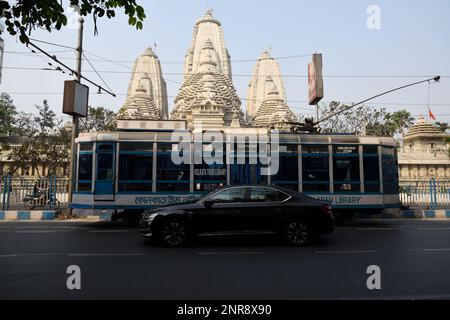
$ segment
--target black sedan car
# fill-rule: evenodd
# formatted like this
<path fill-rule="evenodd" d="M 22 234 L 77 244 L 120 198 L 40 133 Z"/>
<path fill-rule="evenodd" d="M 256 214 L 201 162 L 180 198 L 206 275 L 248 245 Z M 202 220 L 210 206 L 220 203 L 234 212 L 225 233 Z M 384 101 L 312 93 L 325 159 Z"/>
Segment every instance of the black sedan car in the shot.
<path fill-rule="evenodd" d="M 140 234 L 145 237 L 151 237 L 169 247 L 176 247 L 184 244 L 190 236 L 208 233 L 208 234 L 233 233 L 272 232 L 280 234 L 290 244 L 296 246 L 305 246 L 312 237 L 332 232 L 334 228 L 334 217 L 328 202 L 320 201 L 294 191 L 274 186 L 229 186 L 212 192 L 193 202 L 161 207 L 145 211 L 141 222 L 144 227 Z"/>

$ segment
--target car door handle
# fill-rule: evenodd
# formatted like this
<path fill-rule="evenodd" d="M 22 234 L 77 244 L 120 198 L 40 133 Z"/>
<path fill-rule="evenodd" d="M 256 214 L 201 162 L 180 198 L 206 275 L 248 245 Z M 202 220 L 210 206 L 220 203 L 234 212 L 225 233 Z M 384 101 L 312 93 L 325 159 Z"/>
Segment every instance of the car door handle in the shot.
<path fill-rule="evenodd" d="M 236 209 L 236 211 L 235 209 L 233 213 L 237 215 L 242 214 L 242 211 L 238 209 Z"/>

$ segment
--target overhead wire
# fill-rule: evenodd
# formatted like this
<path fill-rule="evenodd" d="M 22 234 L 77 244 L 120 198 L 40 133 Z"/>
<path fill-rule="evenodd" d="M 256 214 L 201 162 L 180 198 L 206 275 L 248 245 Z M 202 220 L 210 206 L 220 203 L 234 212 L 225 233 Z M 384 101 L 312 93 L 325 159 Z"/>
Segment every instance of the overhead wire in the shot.
<path fill-rule="evenodd" d="M 85 59 L 98 76 L 108 89 L 109 90 L 112 92 L 113 91 L 106 82 L 100 74 L 95 68 L 91 62 L 89 60 L 84 53 L 83 51 L 82 54 Z M 101 91 L 101 89 L 103 88 L 99 87 L 99 91 Z"/>
<path fill-rule="evenodd" d="M 418 78 L 431 77 L 434 75 L 324 75 L 323 78 Z M 140 73 L 152 75 L 160 74 L 155 72 L 133 71 L 104 70 L 100 70 L 96 72 L 118 74 L 129 74 Z M 267 77 L 294 78 L 308 78 L 308 75 L 282 74 L 278 76 L 271 74 L 264 74 L 255 76 L 259 77 Z M 17 70 L 43 71 L 41 68 L 29 67 L 9 66 L 5 66 L 4 69 Z M 169 75 L 184 76 L 184 72 L 163 72 L 164 75 Z M 250 74 L 232 74 L 232 77 L 253 77 L 256 75 Z M 441 78 L 450 78 L 450 75 L 442 75 Z M 85 70 L 82 72 L 95 72 L 97 71 L 91 70 Z"/>
<path fill-rule="evenodd" d="M 53 56 L 35 44 L 31 40 L 27 42 L 29 46 L 31 46 L 36 49 L 42 53 L 46 56 L 65 68 L 74 74 L 77 74 L 77 72 L 62 62 L 54 55 Z M 112 92 L 102 88 L 97 84 L 89 79 L 80 74 L 78 76 L 86 81 L 111 95 L 115 97 L 115 94 Z"/>

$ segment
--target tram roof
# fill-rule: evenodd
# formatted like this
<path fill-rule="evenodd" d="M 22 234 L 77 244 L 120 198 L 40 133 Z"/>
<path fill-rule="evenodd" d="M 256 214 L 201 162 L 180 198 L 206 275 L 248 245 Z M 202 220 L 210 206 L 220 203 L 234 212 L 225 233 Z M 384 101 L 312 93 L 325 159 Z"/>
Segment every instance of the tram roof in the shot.
<path fill-rule="evenodd" d="M 395 147 L 399 145 L 393 138 L 387 137 L 365 136 L 330 134 L 305 134 L 279 133 L 278 138 L 280 144 L 352 144 L 375 145 L 385 145 Z M 141 142 L 145 141 L 152 142 L 172 142 L 172 132 L 163 131 L 163 132 L 156 131 L 152 132 L 130 132 L 118 131 L 115 132 L 82 133 L 76 140 L 77 143 L 84 142 L 105 141 L 126 141 Z M 233 133 L 227 132 L 226 134 L 228 141 L 237 137 L 247 137 L 252 134 L 254 137 L 256 133 L 262 134 L 262 132 L 255 132 L 251 133 L 239 132 Z M 191 135 L 192 133 L 188 131 L 184 131 L 183 134 Z"/>

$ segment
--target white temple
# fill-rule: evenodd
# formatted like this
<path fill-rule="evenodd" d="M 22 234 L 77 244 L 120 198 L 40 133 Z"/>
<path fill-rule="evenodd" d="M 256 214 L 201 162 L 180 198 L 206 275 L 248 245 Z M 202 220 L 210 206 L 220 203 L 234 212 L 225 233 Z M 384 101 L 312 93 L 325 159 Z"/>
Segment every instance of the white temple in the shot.
<path fill-rule="evenodd" d="M 199 19 L 196 23 L 193 34 L 191 47 L 187 51 L 185 58 L 184 72 L 185 78 L 190 74 L 197 73 L 201 67 L 201 51 L 206 41 L 209 40 L 216 52 L 217 56 L 217 69 L 218 73 L 227 75 L 230 80 L 232 79 L 230 56 L 225 45 L 223 29 L 221 23 L 212 17 L 212 10 L 207 10 L 203 18 Z"/>
<path fill-rule="evenodd" d="M 221 23 L 212 17 L 212 10 L 207 10 L 206 14 L 196 22 L 193 34 L 191 46 L 186 53 L 184 65 L 184 81 L 174 102 L 174 106 L 170 115 L 170 120 L 185 120 L 187 125 L 190 130 L 198 123 L 207 128 L 236 127 L 266 127 L 284 129 L 289 129 L 289 122 L 297 121 L 295 116 L 287 105 L 284 85 L 278 63 L 265 51 L 257 61 L 254 71 L 253 78 L 249 86 L 247 113 L 247 122 L 241 107 L 241 101 L 233 85 L 232 78 L 230 55 L 225 45 L 223 29 Z M 168 109 L 166 84 L 163 78 L 160 62 L 154 52 L 150 48 L 136 60 L 129 86 L 126 102 L 120 110 L 117 118 L 121 120 L 141 119 L 146 120 L 165 120 L 169 118 Z"/>
<path fill-rule="evenodd" d="M 450 135 L 439 130 L 422 116 L 419 116 L 417 122 L 409 128 L 407 134 L 403 136 L 403 144 L 398 153 L 399 176 L 403 180 L 409 180 L 416 181 L 419 179 L 428 180 L 432 178 L 446 179 L 450 178 L 450 159 L 448 150 L 449 146 L 447 141 L 450 137 Z"/>
<path fill-rule="evenodd" d="M 155 120 L 168 119 L 168 104 L 166 84 L 162 74 L 161 64 L 158 58 L 151 48 L 148 48 L 135 62 L 128 89 L 126 102 L 119 112 L 118 118 L 125 119 L 146 119 Z"/>
<path fill-rule="evenodd" d="M 230 57 L 225 46 L 222 27 L 220 23 L 212 17 L 212 12 L 208 10 L 204 18 L 197 21 L 193 35 L 192 46 L 188 51 L 185 62 L 184 82 L 175 101 L 174 109 L 171 114 L 171 120 L 185 120 L 191 129 L 195 122 L 201 123 L 203 127 L 221 127 L 232 126 L 239 127 L 245 124 L 244 115 L 241 109 L 241 102 L 232 83 L 231 74 Z"/>
<path fill-rule="evenodd" d="M 285 88 L 279 65 L 275 59 L 270 54 L 266 49 L 258 59 L 255 65 L 252 79 L 249 84 L 247 100 L 247 121 L 251 124 L 260 107 L 267 95 L 269 90 L 272 90 L 272 84 L 273 82 L 278 90 L 279 98 L 286 102 L 286 97 Z"/>
<path fill-rule="evenodd" d="M 290 122 L 297 122 L 297 118 L 291 110 L 280 92 L 274 80 L 269 75 L 265 82 L 267 88 L 264 98 L 260 104 L 252 121 L 252 125 L 256 127 L 267 127 L 282 130 L 290 128 Z"/>

